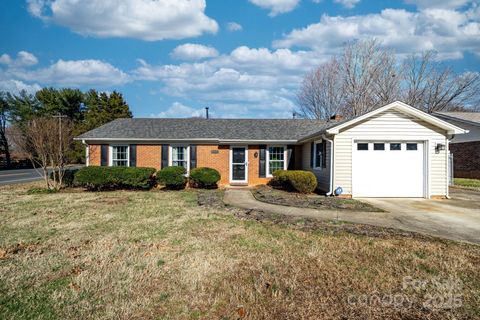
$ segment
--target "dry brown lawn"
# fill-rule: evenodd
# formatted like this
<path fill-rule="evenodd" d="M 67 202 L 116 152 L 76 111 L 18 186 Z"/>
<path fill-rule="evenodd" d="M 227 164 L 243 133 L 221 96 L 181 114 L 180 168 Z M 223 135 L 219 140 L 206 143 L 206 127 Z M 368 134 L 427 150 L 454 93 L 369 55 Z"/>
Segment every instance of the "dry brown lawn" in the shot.
<path fill-rule="evenodd" d="M 165 192 L 159 191 L 142 192 L 124 191 L 99 193 L 74 191 L 51 194 L 27 195 L 29 185 L 0 188 L 0 319 L 415 319 L 471 319 L 480 317 L 480 250 L 477 246 L 419 237 L 381 233 L 381 237 L 350 233 L 337 226 L 305 229 L 294 226 L 238 218 L 238 212 L 231 208 L 198 206 L 196 191 Z"/>

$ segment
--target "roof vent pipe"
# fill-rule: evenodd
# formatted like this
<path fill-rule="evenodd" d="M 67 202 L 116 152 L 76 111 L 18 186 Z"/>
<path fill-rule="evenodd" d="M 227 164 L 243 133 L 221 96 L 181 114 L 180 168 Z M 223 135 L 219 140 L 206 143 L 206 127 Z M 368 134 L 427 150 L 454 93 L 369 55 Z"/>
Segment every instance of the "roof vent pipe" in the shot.
<path fill-rule="evenodd" d="M 205 107 L 206 115 L 206 119 L 209 119 L 209 107 Z"/>

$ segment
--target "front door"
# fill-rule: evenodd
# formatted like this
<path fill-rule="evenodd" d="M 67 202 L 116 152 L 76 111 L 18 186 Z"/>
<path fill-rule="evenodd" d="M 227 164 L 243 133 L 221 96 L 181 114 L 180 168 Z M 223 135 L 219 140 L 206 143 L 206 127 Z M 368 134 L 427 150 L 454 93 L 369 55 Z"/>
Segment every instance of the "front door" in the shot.
<path fill-rule="evenodd" d="M 247 147 L 231 147 L 231 157 L 230 180 L 231 183 L 247 183 L 247 164 L 248 166 L 247 159 Z"/>

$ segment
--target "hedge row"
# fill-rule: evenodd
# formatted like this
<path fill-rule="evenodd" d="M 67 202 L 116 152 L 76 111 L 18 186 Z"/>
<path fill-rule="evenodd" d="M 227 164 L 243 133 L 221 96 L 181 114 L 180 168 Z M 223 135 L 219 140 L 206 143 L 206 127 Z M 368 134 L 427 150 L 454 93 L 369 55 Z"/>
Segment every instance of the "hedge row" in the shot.
<path fill-rule="evenodd" d="M 107 167 L 91 166 L 73 170 L 66 170 L 63 179 L 64 185 L 68 187 L 75 186 L 81 186 L 93 190 L 120 189 L 149 189 L 158 182 L 170 189 L 183 189 L 189 181 L 191 186 L 197 188 L 217 188 L 217 183 L 220 179 L 220 174 L 217 170 L 210 168 L 200 168 L 192 169 L 189 178 L 186 177 L 186 170 L 182 167 L 171 166 L 163 169 L 157 172 L 155 168 L 125 167 Z M 53 180 L 53 173 L 49 176 Z"/>
<path fill-rule="evenodd" d="M 282 188 L 288 190 L 294 190 L 301 193 L 312 193 L 317 187 L 317 180 L 315 176 L 312 172 L 308 171 L 296 170 L 276 170 L 273 174 L 273 178 L 270 183 L 271 185 Z"/>
<path fill-rule="evenodd" d="M 74 183 L 76 185 L 85 187 L 91 190 L 118 189 L 148 189 L 155 185 L 155 176 L 156 169 L 152 168 L 126 167 L 109 167 L 91 166 L 82 168 L 75 174 Z"/>

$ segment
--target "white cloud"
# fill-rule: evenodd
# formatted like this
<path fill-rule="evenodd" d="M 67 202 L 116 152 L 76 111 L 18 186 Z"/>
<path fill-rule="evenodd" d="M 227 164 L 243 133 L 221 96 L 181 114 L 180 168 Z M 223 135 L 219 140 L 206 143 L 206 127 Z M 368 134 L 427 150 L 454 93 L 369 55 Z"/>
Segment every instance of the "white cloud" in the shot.
<path fill-rule="evenodd" d="M 230 54 L 222 55 L 200 63 L 186 63 L 167 65 L 150 65 L 143 61 L 133 73 L 132 78 L 136 80 L 153 81 L 159 84 L 159 91 L 164 94 L 182 99 L 189 99 L 199 104 L 212 106 L 212 110 L 217 110 L 219 116 L 225 117 L 230 116 L 243 117 L 258 113 L 266 117 L 289 117 L 294 106 L 295 93 L 305 72 L 327 59 L 325 55 L 302 51 L 294 52 L 288 49 L 272 50 L 264 48 L 249 48 L 244 45 L 233 50 Z"/>
<path fill-rule="evenodd" d="M 275 41 L 274 46 L 278 48 L 288 48 L 296 46 L 310 48 L 318 52 L 328 54 L 337 53 L 345 42 L 364 38 L 375 38 L 379 40 L 387 47 L 393 48 L 400 54 L 410 53 L 433 49 L 439 51 L 439 57 L 445 59 L 455 59 L 462 58 L 464 52 L 471 52 L 476 54 L 480 53 L 480 29 L 479 14 L 472 9 L 464 12 L 442 9 L 428 9 L 418 12 L 411 12 L 400 9 L 386 9 L 377 14 L 373 14 L 344 17 L 323 15 L 319 23 L 312 24 L 302 29 L 297 29 L 284 36 L 283 39 Z"/>
<path fill-rule="evenodd" d="M 33 54 L 26 51 L 19 51 L 16 58 L 12 59 L 8 54 L 2 54 L 0 57 L 0 64 L 3 64 L 12 67 L 19 67 L 30 66 L 34 65 L 38 63 L 38 59 Z"/>
<path fill-rule="evenodd" d="M 269 16 L 273 17 L 274 16 L 291 11 L 297 6 L 300 0 L 248 0 L 252 3 L 262 8 L 270 10 Z"/>
<path fill-rule="evenodd" d="M 346 8 L 351 9 L 355 7 L 361 0 L 334 0 L 335 3 L 339 3 L 340 4 Z"/>
<path fill-rule="evenodd" d="M 203 117 L 205 112 L 204 108 L 200 109 L 196 109 L 185 105 L 179 102 L 174 102 L 168 109 L 159 113 L 150 115 L 151 117 L 166 118 L 180 118 L 199 117 Z"/>
<path fill-rule="evenodd" d="M 8 69 L 5 73 L 11 77 L 26 81 L 33 81 L 50 85 L 72 86 L 93 85 L 101 85 L 108 86 L 125 84 L 129 80 L 127 74 L 108 63 L 97 60 L 73 60 L 69 61 L 59 60 L 47 67 L 34 70 L 16 69 Z"/>
<path fill-rule="evenodd" d="M 239 31 L 243 30 L 243 27 L 239 24 L 235 22 L 230 22 L 228 23 L 227 24 L 227 30 L 230 31 L 234 32 L 235 31 Z"/>
<path fill-rule="evenodd" d="M 167 39 L 179 39 L 199 36 L 206 32 L 216 33 L 218 29 L 218 23 L 204 14 L 206 4 L 205 0 L 84 0 L 80 1 L 76 0 L 28 0 L 28 9 L 31 14 L 45 21 L 50 22 L 70 28 L 75 32 L 84 35 L 102 37 L 121 37 L 134 38 L 152 41 Z"/>
<path fill-rule="evenodd" d="M 431 8 L 435 8 L 452 9 L 459 8 L 471 3 L 475 2 L 471 0 L 404 0 L 405 3 L 410 4 L 416 5 L 418 8 L 422 9 Z"/>
<path fill-rule="evenodd" d="M 25 66 L 30 66 L 34 65 L 38 63 L 38 59 L 31 53 L 24 51 L 20 51 L 19 53 L 18 51 L 16 62 L 18 65 Z"/>
<path fill-rule="evenodd" d="M 2 54 L 0 57 L 0 64 L 8 65 L 12 63 L 12 61 L 11 57 L 7 54 Z"/>
<path fill-rule="evenodd" d="M 32 94 L 41 89 L 41 86 L 36 83 L 35 83 L 31 85 L 18 80 L 14 80 L 10 79 L 11 80 L 0 80 L 0 91 L 4 91 L 9 92 L 13 94 L 17 94 L 21 91 L 24 90 L 29 93 Z"/>
<path fill-rule="evenodd" d="M 189 60 L 193 60 L 205 58 L 209 58 L 218 56 L 218 52 L 215 48 L 198 44 L 186 43 L 178 46 L 172 51 L 171 56 L 177 59 Z"/>

